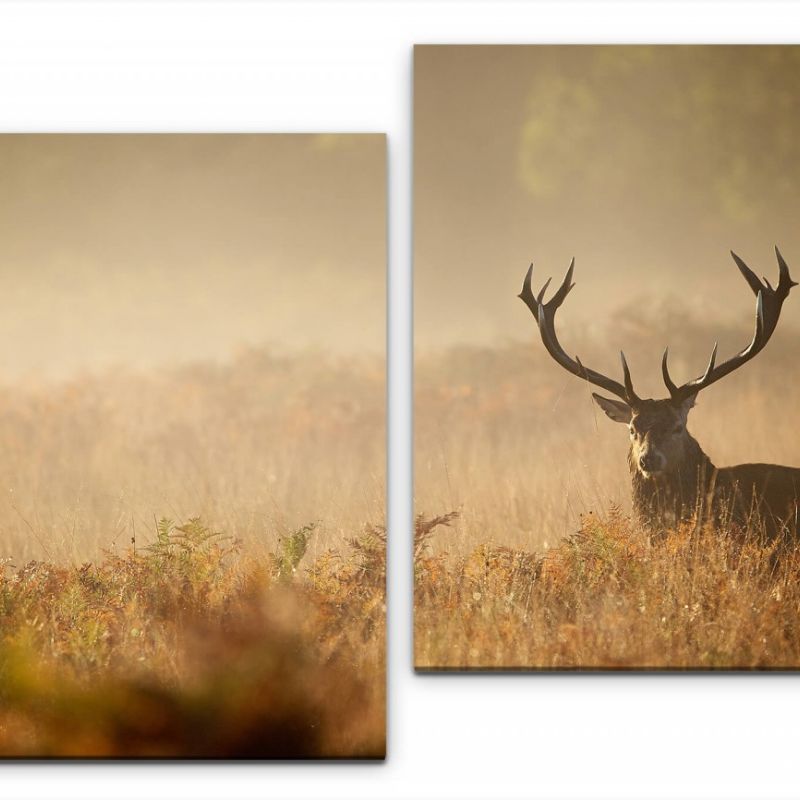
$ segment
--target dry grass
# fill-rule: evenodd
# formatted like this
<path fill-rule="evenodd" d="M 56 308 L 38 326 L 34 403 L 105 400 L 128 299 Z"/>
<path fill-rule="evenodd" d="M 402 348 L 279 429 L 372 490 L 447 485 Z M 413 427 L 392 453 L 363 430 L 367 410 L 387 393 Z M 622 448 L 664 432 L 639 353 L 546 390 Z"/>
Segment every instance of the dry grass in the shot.
<path fill-rule="evenodd" d="M 310 557 L 340 544 L 364 523 L 384 519 L 385 457 L 384 361 L 378 358 L 335 359 L 314 353 L 293 356 L 248 349 L 228 364 L 201 364 L 143 372 L 115 370 L 55 384 L 3 386 L 0 395 L 0 557 L 13 557 L 19 564 L 31 559 L 77 563 L 96 558 L 104 548 L 123 552 L 133 535 L 144 542 L 155 537 L 154 516 L 182 519 L 200 515 L 208 524 L 242 540 L 251 552 L 265 553 L 275 546 L 277 538 L 315 519 L 320 521 Z"/>
<path fill-rule="evenodd" d="M 800 667 L 800 650 L 795 629 L 799 600 L 797 561 L 785 557 L 774 570 L 772 557 L 752 539 L 743 548 L 723 532 L 678 530 L 663 542 L 651 543 L 630 521 L 630 482 L 625 458 L 627 434 L 593 407 L 587 386 L 551 363 L 537 338 L 529 343 L 422 354 L 417 357 L 415 423 L 415 503 L 422 520 L 417 554 L 416 663 L 419 668 L 582 668 L 633 667 L 673 668 Z M 797 331 L 787 322 L 757 362 L 705 393 L 688 421 L 691 430 L 718 465 L 754 461 L 800 465 L 800 407 L 786 401 L 800 390 L 796 361 Z M 615 375 L 619 369 L 613 345 L 624 343 L 639 394 L 664 396 L 657 379 L 659 354 L 668 340 L 676 359 L 675 375 L 698 373 L 714 338 L 720 338 L 720 353 L 732 352 L 749 339 L 746 318 L 739 329 L 688 316 L 681 308 L 647 306 L 647 320 L 631 309 L 616 315 L 613 337 L 598 329 L 578 331 L 564 323 L 564 345 L 592 366 Z M 448 527 L 426 531 L 431 514 L 448 515 Z"/>
<path fill-rule="evenodd" d="M 383 757 L 385 746 L 385 638 L 384 429 L 383 366 L 378 359 L 336 361 L 311 354 L 289 358 L 251 350 L 227 365 L 203 365 L 145 373 L 115 372 L 48 386 L 19 385 L 0 393 L 0 484 L 7 490 L 0 506 L 0 697 L 0 756 L 232 757 L 236 758 Z"/>
<path fill-rule="evenodd" d="M 580 529 L 544 555 L 484 543 L 449 564 L 445 555 L 432 556 L 423 545 L 418 555 L 416 569 L 416 666 L 423 669 L 483 668 L 488 669 L 783 669 L 800 667 L 800 554 L 790 553 L 775 559 L 774 546 L 761 545 L 756 538 L 687 525 L 654 543 L 625 516 L 613 509 L 605 520 L 589 514 L 582 519 Z M 432 538 L 431 521 L 418 519 L 417 539 Z"/>

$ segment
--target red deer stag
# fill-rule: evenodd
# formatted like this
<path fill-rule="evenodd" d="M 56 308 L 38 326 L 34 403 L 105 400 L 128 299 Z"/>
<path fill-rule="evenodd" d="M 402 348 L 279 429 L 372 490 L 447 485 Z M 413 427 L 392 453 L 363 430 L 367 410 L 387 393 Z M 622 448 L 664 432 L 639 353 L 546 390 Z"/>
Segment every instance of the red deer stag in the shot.
<path fill-rule="evenodd" d="M 749 345 L 727 361 L 717 364 L 715 344 L 705 373 L 679 386 L 671 380 L 667 365 L 668 349 L 662 354 L 662 376 L 670 395 L 668 399 L 642 399 L 635 393 L 625 355 L 621 353 L 623 384 L 583 365 L 578 357 L 570 358 L 558 342 L 554 325 L 555 314 L 573 287 L 574 258 L 561 285 L 548 302 L 543 301 L 550 279 L 536 296 L 531 289 L 533 265 L 529 268 L 519 297 L 524 301 L 537 321 L 542 341 L 548 353 L 563 369 L 620 398 L 615 400 L 592 393 L 594 399 L 611 420 L 628 425 L 630 433 L 629 466 L 631 474 L 634 511 L 646 528 L 656 533 L 686 519 L 713 519 L 717 524 L 727 520 L 741 526 L 757 521 L 757 528 L 771 538 L 783 535 L 798 535 L 798 505 L 800 498 L 800 469 L 770 464 L 746 464 L 717 468 L 686 429 L 687 416 L 699 392 L 745 364 L 765 347 L 776 327 L 783 302 L 796 282 L 791 279 L 787 265 L 776 247 L 780 281 L 774 289 L 765 277 L 764 284 L 735 253 L 730 253 L 756 299 L 755 332 Z"/>

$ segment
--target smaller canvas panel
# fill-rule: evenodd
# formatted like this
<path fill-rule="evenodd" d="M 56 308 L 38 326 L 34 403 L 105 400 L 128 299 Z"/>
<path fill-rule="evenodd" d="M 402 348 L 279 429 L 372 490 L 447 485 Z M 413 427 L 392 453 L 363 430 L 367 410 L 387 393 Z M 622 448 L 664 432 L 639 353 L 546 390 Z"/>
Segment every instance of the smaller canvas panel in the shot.
<path fill-rule="evenodd" d="M 12 135 L 0 136 L 0 453 L 0 756 L 16 758 L 383 758 L 385 747 L 385 244 L 386 142 L 378 135 Z"/>

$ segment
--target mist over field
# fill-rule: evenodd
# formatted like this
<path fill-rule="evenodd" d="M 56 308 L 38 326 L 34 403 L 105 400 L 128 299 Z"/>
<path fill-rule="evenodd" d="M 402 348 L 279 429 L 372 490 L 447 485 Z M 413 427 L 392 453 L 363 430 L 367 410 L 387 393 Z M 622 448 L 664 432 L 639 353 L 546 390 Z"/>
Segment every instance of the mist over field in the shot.
<path fill-rule="evenodd" d="M 566 336 L 574 322 L 603 326 L 618 307 L 636 301 L 653 304 L 671 296 L 695 310 L 734 322 L 750 312 L 750 297 L 727 254 L 732 248 L 760 274 L 774 275 L 773 248 L 777 243 L 790 265 L 800 262 L 800 233 L 796 224 L 799 193 L 795 164 L 800 163 L 800 104 L 797 99 L 798 48 L 789 46 L 628 46 L 418 46 L 415 51 L 414 185 L 415 340 L 418 352 L 464 342 L 484 344 L 527 339 L 531 331 L 524 307 L 516 298 L 529 262 L 535 263 L 537 289 L 548 275 L 560 279 L 575 256 L 577 287 L 558 316 Z"/>
<path fill-rule="evenodd" d="M 109 367 L 146 367 L 204 360 L 226 361 L 245 348 L 267 344 L 291 352 L 311 348 L 324 354 L 383 353 L 385 200 L 378 189 L 384 179 L 384 140 L 379 136 L 258 135 L 10 135 L 0 139 L 0 281 L 0 381 L 59 378 Z"/>
<path fill-rule="evenodd" d="M 360 522 L 383 519 L 384 235 L 384 142 L 378 136 L 196 136 L 41 136 L 0 137 L 0 287 L 7 309 L 0 317 L 0 425 L 4 447 L 0 527 L 4 552 L 18 558 L 91 559 L 104 547 L 125 548 L 136 530 L 145 539 L 154 535 L 154 516 L 181 518 L 198 514 L 251 542 L 269 542 L 288 528 L 319 519 L 325 528 L 314 549 Z"/>

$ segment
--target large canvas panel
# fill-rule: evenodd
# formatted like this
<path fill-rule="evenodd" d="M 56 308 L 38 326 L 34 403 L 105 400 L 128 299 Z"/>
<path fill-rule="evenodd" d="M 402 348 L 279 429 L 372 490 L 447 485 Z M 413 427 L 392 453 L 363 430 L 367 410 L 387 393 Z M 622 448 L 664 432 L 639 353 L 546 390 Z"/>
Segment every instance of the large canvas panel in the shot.
<path fill-rule="evenodd" d="M 775 324 L 779 269 L 775 244 L 799 278 L 800 48 L 776 46 L 418 46 L 415 51 L 414 156 L 416 617 L 415 662 L 418 669 L 784 669 L 798 666 L 797 471 L 751 466 L 732 472 L 713 468 L 756 462 L 793 467 L 800 465 L 797 352 L 800 300 L 795 289 Z M 702 375 L 716 340 L 719 364 L 745 349 L 753 336 L 759 285 L 766 319 L 753 361 L 702 390 L 687 427 L 711 461 L 702 466 L 681 419 L 692 398 L 639 407 L 629 431 L 629 412 L 604 404 L 624 425 L 609 420 L 591 392 L 616 399 L 607 386 L 623 390 L 619 351 L 624 350 L 638 398 L 671 398 L 662 379 L 662 351 L 669 345 L 669 373 L 677 385 Z M 574 257 L 574 284 L 548 333 L 551 303 Z M 730 249 L 771 283 L 743 280 Z M 552 275 L 541 336 L 536 294 Z M 583 365 L 610 378 L 603 389 L 583 381 Z M 516 298 L 533 261 L 529 307 Z M 573 375 L 550 357 L 559 342 Z M 642 508 L 657 495 L 660 509 L 648 517 Z M 778 291 L 781 300 L 789 286 L 785 276 Z"/>

